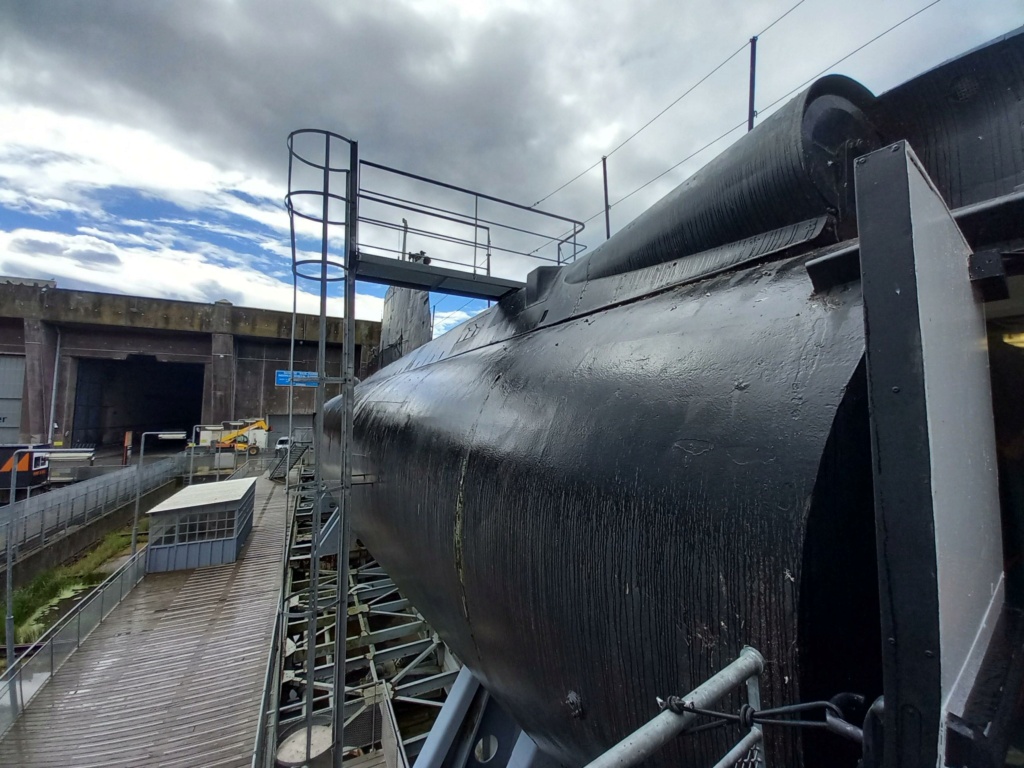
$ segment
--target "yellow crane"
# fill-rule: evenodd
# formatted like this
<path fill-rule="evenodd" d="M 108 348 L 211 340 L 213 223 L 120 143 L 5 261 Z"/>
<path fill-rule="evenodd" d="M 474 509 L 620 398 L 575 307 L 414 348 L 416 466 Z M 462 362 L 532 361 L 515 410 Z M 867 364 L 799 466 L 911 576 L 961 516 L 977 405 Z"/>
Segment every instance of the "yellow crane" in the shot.
<path fill-rule="evenodd" d="M 225 450 L 229 449 L 239 452 L 246 452 L 250 455 L 255 455 L 267 448 L 267 435 L 271 428 L 264 419 L 252 419 L 239 422 L 225 423 L 226 430 L 218 432 L 214 431 L 203 432 L 201 436 L 201 442 L 217 449 Z"/>

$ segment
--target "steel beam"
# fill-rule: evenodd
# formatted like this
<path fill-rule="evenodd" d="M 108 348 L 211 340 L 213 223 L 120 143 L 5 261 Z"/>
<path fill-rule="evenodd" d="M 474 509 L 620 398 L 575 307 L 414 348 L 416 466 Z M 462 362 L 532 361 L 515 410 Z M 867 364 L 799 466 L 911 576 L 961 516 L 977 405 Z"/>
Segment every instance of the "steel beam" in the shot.
<path fill-rule="evenodd" d="M 691 713 L 676 713 L 667 709 L 589 764 L 587 768 L 623 768 L 640 764 L 692 724 L 698 715 Z M 729 692 L 743 684 L 747 679 L 761 673 L 764 663 L 762 655 L 752 648 L 747 647 L 742 650 L 738 658 L 724 669 L 684 697 L 688 704 L 697 708 L 706 708 L 713 705 Z"/>
<path fill-rule="evenodd" d="M 984 308 L 972 290 L 968 268 L 971 248 L 909 145 L 902 141 L 856 160 L 855 173 L 863 298 L 882 635 L 884 701 L 899 703 L 884 710 L 886 766 L 945 765 L 945 755 L 940 754 L 947 712 L 961 714 L 1003 603 L 1003 558 L 996 458 Z"/>

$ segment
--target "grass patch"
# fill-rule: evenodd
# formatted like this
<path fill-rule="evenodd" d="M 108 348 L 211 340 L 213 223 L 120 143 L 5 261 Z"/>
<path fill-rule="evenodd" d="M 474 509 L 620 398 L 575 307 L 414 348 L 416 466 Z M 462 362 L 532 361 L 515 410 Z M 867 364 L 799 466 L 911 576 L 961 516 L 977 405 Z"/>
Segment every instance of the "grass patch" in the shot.
<path fill-rule="evenodd" d="M 40 621 L 51 606 L 63 598 L 71 597 L 84 589 L 100 584 L 109 575 L 99 570 L 101 566 L 116 557 L 130 551 L 131 533 L 129 529 L 110 533 L 87 553 L 75 561 L 43 572 L 25 586 L 14 591 L 13 598 L 13 610 L 15 625 L 15 641 L 19 643 L 31 642 L 38 638 L 60 616 L 49 616 L 50 621 Z M 144 541 L 148 526 L 148 519 L 140 520 L 140 543 Z M 4 623 L 0 623 L 0 642 L 6 642 Z M 6 602 L 4 608 L 6 616 Z"/>

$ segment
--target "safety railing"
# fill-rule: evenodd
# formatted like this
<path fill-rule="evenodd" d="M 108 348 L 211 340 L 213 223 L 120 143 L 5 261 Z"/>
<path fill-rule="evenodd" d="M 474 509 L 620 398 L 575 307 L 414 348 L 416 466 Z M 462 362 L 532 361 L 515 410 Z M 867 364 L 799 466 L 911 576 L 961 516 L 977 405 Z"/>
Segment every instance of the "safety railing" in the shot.
<path fill-rule="evenodd" d="M 236 451 L 212 451 L 206 448 L 186 453 L 184 473 L 189 477 L 189 484 L 208 480 L 212 477 L 218 479 L 231 474 L 244 463 L 243 459 L 247 457 L 247 454 L 240 454 Z"/>
<path fill-rule="evenodd" d="M 50 538 L 66 531 L 73 526 L 83 525 L 133 501 L 137 493 L 136 476 L 137 466 L 131 466 L 119 471 L 35 496 L 0 508 L 0 563 L 5 563 L 8 531 L 13 530 L 14 544 L 19 553 L 45 546 Z M 142 471 L 141 487 L 144 494 L 172 480 L 182 472 L 183 460 L 180 455 L 144 464 Z"/>
<path fill-rule="evenodd" d="M 507 276 L 521 279 L 533 268 L 547 264 L 557 265 L 574 261 L 585 247 L 576 240 L 585 227 L 581 222 L 497 197 L 363 159 L 360 163 L 360 252 L 396 257 L 429 264 L 434 262 L 476 274 L 491 275 L 493 266 Z M 401 246 L 395 247 L 400 236 Z"/>
<path fill-rule="evenodd" d="M 288 510 L 288 521 L 285 527 L 287 532 L 285 545 L 282 549 L 280 568 L 280 583 L 277 602 L 278 610 L 269 650 L 263 691 L 260 704 L 260 717 L 252 755 L 251 768 L 272 768 L 276 763 L 276 752 L 278 736 L 278 718 L 282 677 L 283 655 L 282 639 L 284 635 L 287 614 L 286 589 L 290 555 L 288 543 L 291 539 L 292 522 L 295 514 L 293 509 Z M 294 504 L 298 505 L 298 497 L 294 498 Z"/>
<path fill-rule="evenodd" d="M 281 630 L 284 619 L 284 612 L 281 600 L 283 596 L 283 584 L 279 598 L 279 608 L 271 641 L 260 707 L 260 716 L 251 764 L 251 768 L 272 768 L 275 764 L 275 750 L 277 739 L 277 728 L 281 673 L 282 650 L 281 645 Z"/>
<path fill-rule="evenodd" d="M 69 613 L 61 619 L 10 665 L 0 681 L 0 738 L 4 735 L 42 688 L 97 627 L 145 576 L 145 549 L 134 555 L 114 573 L 92 591 Z"/>
<path fill-rule="evenodd" d="M 269 471 L 269 476 L 271 480 L 284 480 L 288 474 L 302 461 L 307 451 L 309 446 L 300 444 L 293 444 L 291 450 L 281 456 L 273 465 Z"/>
<path fill-rule="evenodd" d="M 347 227 L 351 217 L 359 230 L 355 245 L 361 258 L 379 257 L 447 268 L 477 276 L 491 276 L 521 281 L 536 267 L 560 265 L 574 261 L 584 249 L 578 238 L 585 228 L 582 222 L 519 203 L 364 159 L 358 159 L 354 141 L 333 132 L 317 129 L 301 129 L 289 134 L 289 190 L 285 203 L 291 217 L 295 267 L 300 278 L 340 280 L 341 263 L 328 258 L 323 239 L 329 227 Z"/>
<path fill-rule="evenodd" d="M 228 479 L 241 479 L 258 476 L 264 473 L 277 461 L 277 457 L 264 455 L 262 456 L 250 458 L 236 468 Z"/>

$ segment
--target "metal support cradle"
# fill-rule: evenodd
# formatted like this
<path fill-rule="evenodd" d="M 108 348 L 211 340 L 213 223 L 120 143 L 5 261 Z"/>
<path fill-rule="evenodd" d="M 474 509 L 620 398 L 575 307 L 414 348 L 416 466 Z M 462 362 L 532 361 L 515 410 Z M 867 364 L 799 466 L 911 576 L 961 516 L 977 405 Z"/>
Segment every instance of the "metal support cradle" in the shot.
<path fill-rule="evenodd" d="M 640 764 L 672 739 L 692 728 L 698 715 L 688 711 L 677 712 L 667 707 L 657 716 L 590 763 L 586 768 L 623 768 Z M 740 685 L 747 684 L 747 705 L 755 710 L 760 708 L 759 674 L 763 671 L 764 659 L 758 651 L 750 647 L 744 647 L 738 658 L 714 676 L 682 698 L 687 706 L 702 709 L 712 706 Z M 716 764 L 714 768 L 728 768 L 746 760 L 745 765 L 765 768 L 763 753 L 759 746 L 762 739 L 761 727 L 754 723 L 747 734 Z"/>

